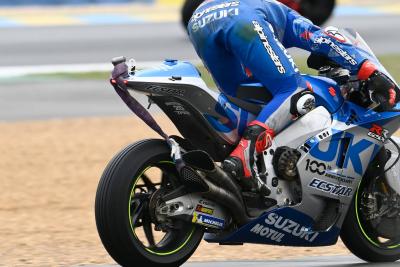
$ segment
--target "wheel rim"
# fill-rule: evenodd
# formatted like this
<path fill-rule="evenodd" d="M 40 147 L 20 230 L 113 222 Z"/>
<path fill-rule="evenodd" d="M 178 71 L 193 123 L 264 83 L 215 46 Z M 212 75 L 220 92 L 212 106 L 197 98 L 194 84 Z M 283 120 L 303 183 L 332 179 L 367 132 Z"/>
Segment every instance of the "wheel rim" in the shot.
<path fill-rule="evenodd" d="M 363 211 L 363 203 L 362 196 L 365 192 L 365 190 L 361 190 L 361 188 L 366 188 L 372 186 L 361 186 L 362 183 L 360 183 L 357 190 L 355 201 L 355 209 L 358 225 L 361 231 L 364 236 L 370 243 L 379 248 L 388 250 L 392 249 L 396 249 L 400 247 L 400 236 L 396 236 L 392 237 L 386 235 L 386 236 L 382 237 L 379 233 L 379 224 L 378 227 L 372 223 L 367 219 L 365 215 L 365 211 Z M 388 188 L 382 180 L 380 182 L 382 186 L 386 186 L 386 191 Z M 370 182 L 374 184 L 374 181 Z M 395 227 L 395 225 L 392 226 Z"/>
<path fill-rule="evenodd" d="M 176 221 L 171 229 L 164 229 L 156 231 L 155 228 L 158 224 L 155 218 L 151 216 L 149 205 L 151 197 L 163 190 L 171 190 L 177 187 L 179 183 L 174 163 L 169 161 L 159 161 L 161 162 L 147 166 L 139 175 L 134 178 L 134 183 L 131 190 L 128 206 L 129 222 L 134 237 L 147 252 L 160 256 L 165 256 L 174 254 L 180 251 L 189 242 L 195 231 L 195 226 L 190 223 L 185 223 L 182 221 Z"/>

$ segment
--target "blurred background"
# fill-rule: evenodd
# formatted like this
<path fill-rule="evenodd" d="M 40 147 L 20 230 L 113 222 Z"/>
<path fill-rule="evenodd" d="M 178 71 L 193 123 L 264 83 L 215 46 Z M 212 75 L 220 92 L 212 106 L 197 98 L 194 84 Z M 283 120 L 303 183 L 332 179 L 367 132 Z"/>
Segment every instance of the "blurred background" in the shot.
<path fill-rule="evenodd" d="M 0 152 L 0 241 L 0 266 L 50 266 L 112 263 L 97 235 L 93 209 L 97 183 L 102 172 L 110 158 L 126 145 L 140 139 L 157 136 L 132 115 L 114 92 L 108 81 L 111 57 L 122 55 L 135 58 L 139 68 L 152 67 L 165 58 L 188 60 L 196 64 L 204 71 L 182 25 L 182 0 L 0 0 Z M 400 80 L 400 3 L 396 0 L 337 0 L 332 16 L 323 18 L 325 25 L 354 28 L 362 35 L 396 80 Z M 315 255 L 349 254 L 340 242 L 333 248 L 281 248 L 266 246 L 246 245 L 242 247 L 220 247 L 203 243 L 191 260 L 271 259 Z M 296 61 L 303 71 L 308 71 L 305 65 L 306 53 L 296 50 L 289 50 L 295 55 Z M 157 119 L 170 134 L 176 131 L 158 111 L 152 108 Z M 321 14 L 321 10 L 312 8 L 313 14 Z M 211 87 L 213 83 L 206 74 L 207 81 Z M 140 101 L 145 104 L 147 100 L 139 96 Z"/>

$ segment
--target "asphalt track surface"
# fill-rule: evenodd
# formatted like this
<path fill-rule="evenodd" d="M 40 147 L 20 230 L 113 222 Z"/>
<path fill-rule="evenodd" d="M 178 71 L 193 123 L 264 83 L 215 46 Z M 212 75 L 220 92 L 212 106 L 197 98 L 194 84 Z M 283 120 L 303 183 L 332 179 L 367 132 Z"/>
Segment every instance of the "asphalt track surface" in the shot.
<path fill-rule="evenodd" d="M 0 82 L 0 121 L 17 121 L 66 118 L 72 117 L 91 116 L 101 116 L 128 115 L 132 114 L 115 92 L 108 82 L 99 80 L 98 81 L 86 80 L 79 81 L 71 80 L 52 80 L 40 81 L 20 80 L 15 82 Z M 147 106 L 146 96 L 138 95 L 137 98 L 142 104 Z"/>
<path fill-rule="evenodd" d="M 133 56 L 139 61 L 146 61 L 159 60 L 164 58 L 197 59 L 195 52 L 181 27 L 178 23 L 101 26 L 57 27 L 0 29 L 0 35 L 3 39 L 0 43 L 0 66 L 36 65 L 49 64 L 66 64 L 108 62 L 113 56 L 120 55 Z M 0 121 L 51 119 L 68 117 L 89 116 L 103 116 L 126 115 L 131 114 L 106 81 L 40 80 L 18 79 L 9 81 L 0 80 Z M 332 19 L 329 24 L 345 27 L 351 25 L 361 33 L 377 54 L 400 53 L 400 16 L 386 16 L 350 17 L 345 16 Z M 146 104 L 144 96 L 138 99 Z"/>
<path fill-rule="evenodd" d="M 254 261 L 237 261 L 215 262 L 201 262 L 187 263 L 181 266 L 184 267 L 396 267 L 400 266 L 400 262 L 390 263 L 366 263 L 353 256 L 331 256 L 327 257 L 313 257 L 294 259 L 288 260 Z M 88 265 L 84 267 L 115 267 L 119 265 Z"/>
<path fill-rule="evenodd" d="M 177 23 L 155 23 L 153 24 L 115 25 L 101 26 L 79 26 L 57 27 L 2 28 L 0 32 L 1 39 L 0 46 L 0 66 L 42 65 L 55 64 L 66 64 L 89 63 L 109 62 L 112 57 L 122 55 L 133 57 L 139 61 L 148 61 L 161 60 L 165 58 L 173 58 L 189 60 L 198 59 L 181 25 Z M 333 19 L 326 24 L 340 27 L 351 27 L 360 32 L 377 54 L 390 53 L 400 53 L 400 16 L 384 16 L 340 16 Z"/>

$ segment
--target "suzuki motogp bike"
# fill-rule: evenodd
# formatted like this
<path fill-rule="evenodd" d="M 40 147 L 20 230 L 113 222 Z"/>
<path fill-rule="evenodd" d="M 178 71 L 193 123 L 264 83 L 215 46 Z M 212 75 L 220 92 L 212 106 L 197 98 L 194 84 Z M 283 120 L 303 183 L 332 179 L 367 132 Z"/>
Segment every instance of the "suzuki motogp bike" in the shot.
<path fill-rule="evenodd" d="M 309 247 L 334 245 L 340 237 L 349 250 L 361 259 L 371 262 L 390 262 L 400 259 L 400 186 L 399 139 L 393 136 L 400 126 L 399 103 L 392 110 L 381 110 L 379 103 L 370 102 L 364 84 L 346 70 L 313 54 L 308 60 L 309 67 L 318 69 L 319 76 L 303 75 L 304 79 L 311 84 L 315 99 L 313 109 L 295 120 L 275 137 L 272 145 L 257 157 L 254 169 L 260 188 L 257 192 L 243 192 L 236 178 L 224 172 L 220 164 L 236 146 L 247 124 L 254 119 L 270 98 L 260 83 L 241 84 L 235 98 L 209 89 L 192 63 L 166 59 L 158 68 L 137 71 L 133 63 L 127 64 L 124 57 L 115 58 L 111 84 L 128 107 L 160 135 L 163 139 L 145 139 L 127 146 L 110 161 L 100 180 L 95 203 L 95 214 L 98 231 L 104 247 L 116 262 L 123 266 L 179 266 L 189 259 L 202 240 L 223 245 L 239 245 L 246 243 Z M 147 95 L 150 104 L 155 104 L 168 116 L 182 136 L 170 136 L 165 133 L 146 109 L 134 99 L 134 91 Z M 369 55 L 390 76 L 358 33 L 345 29 L 348 40 Z"/>
<path fill-rule="evenodd" d="M 315 25 L 321 25 L 327 21 L 333 13 L 335 6 L 335 0 L 278 0 L 278 1 L 295 10 L 305 17 L 311 20 Z M 186 29 L 189 21 L 194 12 L 197 8 L 205 0 L 186 0 L 183 5 L 181 11 L 181 22 L 184 28 Z"/>

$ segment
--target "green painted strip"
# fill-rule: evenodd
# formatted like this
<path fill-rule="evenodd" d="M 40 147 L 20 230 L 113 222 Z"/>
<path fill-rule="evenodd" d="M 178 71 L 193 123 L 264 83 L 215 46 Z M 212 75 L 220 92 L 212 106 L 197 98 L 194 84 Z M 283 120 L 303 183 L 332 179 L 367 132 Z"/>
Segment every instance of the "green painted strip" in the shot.
<path fill-rule="evenodd" d="M 147 166 L 140 174 L 140 175 L 135 177 L 135 182 L 132 188 L 130 195 L 128 208 L 129 220 L 131 229 L 133 234 L 134 234 L 135 238 L 139 240 L 134 230 L 134 228 L 132 224 L 131 211 L 131 200 L 134 195 L 134 190 L 139 179 L 145 172 L 153 166 Z M 195 226 L 193 225 L 190 233 L 187 239 L 177 248 L 171 251 L 165 252 L 157 252 L 145 247 L 145 250 L 153 254 L 160 256 L 165 256 L 173 254 L 181 250 L 190 240 L 195 230 Z M 159 163 L 175 164 L 171 161 L 161 161 Z"/>
<path fill-rule="evenodd" d="M 362 226 L 359 218 L 358 209 L 358 199 L 359 191 L 361 183 L 361 180 L 360 182 L 357 189 L 355 203 L 356 218 L 357 218 L 358 225 L 363 234 L 369 242 L 378 247 L 381 247 L 371 239 L 366 233 Z"/>
<path fill-rule="evenodd" d="M 372 244 L 379 248 L 382 248 L 382 246 L 381 246 L 374 241 L 369 237 L 363 228 L 359 218 L 358 209 L 358 199 L 359 191 L 361 183 L 362 182 L 360 182 L 357 189 L 355 203 L 356 218 L 357 218 L 358 225 L 363 234 L 368 241 Z M 400 244 L 396 244 L 398 245 L 387 246 L 386 248 L 390 249 L 394 249 L 400 247 Z"/>

